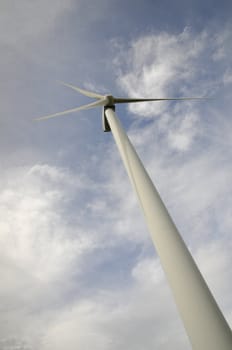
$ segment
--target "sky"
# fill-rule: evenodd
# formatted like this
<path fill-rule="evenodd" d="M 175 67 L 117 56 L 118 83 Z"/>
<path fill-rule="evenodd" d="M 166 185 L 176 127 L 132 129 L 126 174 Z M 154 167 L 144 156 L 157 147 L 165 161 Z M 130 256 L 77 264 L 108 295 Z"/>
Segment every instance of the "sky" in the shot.
<path fill-rule="evenodd" d="M 228 322 L 232 327 L 232 255 L 232 192 L 231 185 L 232 163 L 232 120 L 231 116 L 232 64 L 231 18 L 232 4 L 229 0 L 216 1 L 180 0 L 169 1 L 75 0 L 0 0 L 0 165 L 0 243 L 1 275 L 0 350 L 36 350 L 91 349 L 102 350 L 133 349 L 183 350 L 191 348 L 146 225 L 111 134 L 102 132 L 100 108 L 39 122 L 33 121 L 37 117 L 89 103 L 89 99 L 59 84 L 59 80 L 101 93 L 111 93 L 120 97 L 162 97 L 207 96 L 212 100 L 177 102 L 160 102 L 117 107 L 117 113 L 131 140 L 156 186 L 181 234 Z"/>

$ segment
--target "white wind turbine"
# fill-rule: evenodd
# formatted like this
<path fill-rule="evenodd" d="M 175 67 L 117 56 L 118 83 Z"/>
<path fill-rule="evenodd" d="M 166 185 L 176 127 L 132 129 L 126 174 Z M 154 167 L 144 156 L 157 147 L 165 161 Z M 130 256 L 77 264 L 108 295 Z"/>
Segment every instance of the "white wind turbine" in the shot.
<path fill-rule="evenodd" d="M 180 100 L 197 100 L 202 98 L 153 98 L 149 99 L 133 98 L 116 98 L 111 95 L 102 95 L 84 90 L 69 84 L 61 83 L 84 95 L 95 99 L 95 102 L 79 107 L 38 118 L 37 120 L 43 120 L 64 115 L 81 110 L 89 109 L 99 106 L 103 107 L 102 119 L 103 123 L 103 130 L 107 132 L 111 131 L 113 135 L 131 182 L 135 190 L 154 244 L 161 261 L 162 266 L 165 272 L 171 288 L 181 317 L 193 349 L 198 350 L 232 350 L 232 332 L 208 287 L 169 214 L 156 189 L 131 143 L 121 125 L 115 113 L 115 105 L 119 103 L 129 103 L 151 101 Z"/>

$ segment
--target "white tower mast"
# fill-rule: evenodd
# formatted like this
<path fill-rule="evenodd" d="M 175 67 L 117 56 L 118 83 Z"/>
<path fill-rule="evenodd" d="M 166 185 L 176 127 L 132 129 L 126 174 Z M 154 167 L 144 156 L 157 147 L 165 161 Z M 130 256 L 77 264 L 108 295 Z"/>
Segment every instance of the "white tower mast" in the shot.
<path fill-rule="evenodd" d="M 87 96 L 95 99 L 96 101 L 90 104 L 45 116 L 37 119 L 42 120 L 72 113 L 77 111 L 96 107 L 103 106 L 103 127 L 104 131 L 112 131 L 113 135 L 131 182 L 136 192 L 155 246 L 171 288 L 179 311 L 191 343 L 194 350 L 232 350 L 232 333 L 224 317 L 186 246 L 162 201 L 156 189 L 144 167 L 115 114 L 115 104 L 122 103 L 130 103 L 150 101 L 179 100 L 197 100 L 200 98 L 160 98 L 156 99 L 126 98 L 116 98 L 111 95 L 104 96 L 96 93 L 84 90 L 72 85 L 63 83 L 65 85 Z"/>
<path fill-rule="evenodd" d="M 162 266 L 165 272 L 174 296 L 175 300 L 186 330 L 193 348 L 197 350 L 232 350 L 232 333 L 225 319 L 195 263 L 169 214 L 156 189 L 131 143 L 121 125 L 121 124 L 112 108 L 105 108 L 105 115 L 110 128 L 118 148 L 131 182 L 135 190 L 154 244 L 161 261 Z"/>

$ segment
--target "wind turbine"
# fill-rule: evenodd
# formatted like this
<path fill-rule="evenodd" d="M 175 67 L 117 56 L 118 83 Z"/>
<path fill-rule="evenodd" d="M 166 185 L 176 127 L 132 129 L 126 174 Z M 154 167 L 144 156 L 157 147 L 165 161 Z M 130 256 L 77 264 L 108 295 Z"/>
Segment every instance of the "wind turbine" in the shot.
<path fill-rule="evenodd" d="M 44 120 L 95 107 L 102 106 L 103 108 L 102 116 L 103 130 L 107 132 L 111 131 L 126 169 L 131 182 L 135 190 L 154 244 L 169 282 L 179 312 L 193 349 L 198 350 L 232 350 L 232 332 L 192 257 L 178 231 L 163 202 L 137 154 L 121 124 L 115 113 L 115 105 L 121 103 L 130 103 L 152 101 L 181 100 L 198 100 L 202 98 L 137 98 L 117 98 L 110 95 L 103 95 L 81 89 L 75 86 L 61 82 L 62 84 L 84 95 L 97 100 L 89 104 L 64 111 L 37 118 L 37 120 Z"/>

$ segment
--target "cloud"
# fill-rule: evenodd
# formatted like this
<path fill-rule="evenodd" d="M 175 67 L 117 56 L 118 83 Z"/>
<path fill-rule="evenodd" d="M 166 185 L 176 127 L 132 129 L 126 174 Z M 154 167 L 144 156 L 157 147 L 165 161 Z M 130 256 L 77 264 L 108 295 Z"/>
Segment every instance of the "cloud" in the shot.
<path fill-rule="evenodd" d="M 1 329 L 1 337 L 12 337 L 12 329 L 15 328 L 15 335 L 28 336 L 27 328 L 32 320 L 35 327 L 33 314 L 44 310 L 48 313 L 54 303 L 59 304 L 70 285 L 70 279 L 73 273 L 73 266 L 75 266 L 75 276 L 80 272 L 83 254 L 92 250 L 94 245 L 90 237 L 83 233 L 81 228 L 68 222 L 69 218 L 66 213 L 65 219 L 61 208 L 70 200 L 72 190 L 78 191 L 85 186 L 76 175 L 75 180 L 68 170 L 55 168 L 45 164 L 41 165 L 38 164 L 32 167 L 16 168 L 11 171 L 7 170 L 1 178 L 0 202 L 1 212 L 0 231 L 1 249 L 1 277 L 0 293 L 4 306 L 1 311 L 1 323 L 6 317 L 8 321 Z M 35 329 L 32 333 L 36 333 Z"/>
<path fill-rule="evenodd" d="M 223 77 L 225 73 L 224 81 L 226 81 L 226 76 L 229 76 L 231 47 L 229 39 L 230 33 L 230 27 L 225 25 L 223 29 L 215 34 L 210 28 L 201 32 L 195 33 L 190 28 L 186 27 L 183 32 L 176 34 L 171 34 L 166 32 L 154 33 L 137 38 L 128 44 L 121 42 L 112 42 L 119 54 L 114 61 L 117 68 L 117 82 L 121 89 L 130 96 L 159 97 L 207 96 L 213 96 L 216 91 L 222 87 Z M 157 116 L 169 110 L 170 104 L 163 102 L 144 104 L 130 104 L 129 111 L 140 116 Z M 218 53 L 223 51 L 223 55 Z"/>
<path fill-rule="evenodd" d="M 205 31 L 195 38 L 187 27 L 182 33 L 176 35 L 163 32 L 163 33 L 147 35 L 135 40 L 128 48 L 123 47 L 125 54 L 121 55 L 124 60 L 124 65 L 118 78 L 118 83 L 123 90 L 131 96 L 158 97 L 156 98 L 171 97 L 179 97 L 184 88 L 176 90 L 176 86 L 182 83 L 186 86 L 186 80 L 194 78 L 196 67 L 192 64 L 199 56 L 204 48 L 207 37 Z M 130 111 L 145 116 L 157 115 L 166 109 L 167 103 L 156 103 L 154 109 L 154 104 L 138 104 L 130 106 Z"/>
<path fill-rule="evenodd" d="M 157 347 L 160 349 L 166 349 L 171 338 L 173 349 L 188 349 L 188 344 L 187 339 L 182 339 L 183 334 L 178 318 L 176 321 L 176 310 L 170 302 L 170 295 L 161 270 L 160 269 L 159 262 L 153 259 L 145 259 L 134 266 L 131 272 L 134 279 L 134 283 L 129 288 L 115 291 L 101 291 L 89 299 L 85 299 L 75 305 L 60 316 L 48 331 L 45 340 L 45 350 L 55 349 L 63 349 L 68 341 L 70 350 L 79 347 L 93 346 L 97 349 L 118 349 L 118 347 L 133 347 L 136 349 L 141 349 L 141 347 Z M 165 324 L 166 337 L 160 331 Z M 168 312 L 168 322 L 165 316 Z M 158 301 L 162 298 L 162 304 Z M 175 332 L 171 331 L 175 327 Z"/>
<path fill-rule="evenodd" d="M 143 36 L 134 40 L 128 45 L 121 42 L 114 43 L 115 48 L 120 52 L 114 63 L 117 68 L 117 82 L 120 88 L 130 96 L 159 97 L 218 96 L 224 85 L 230 84 L 230 60 L 231 46 L 229 40 L 230 27 L 225 25 L 223 29 L 217 33 L 207 30 L 197 33 L 193 33 L 190 28 L 185 28 L 183 32 L 178 34 L 172 34 L 165 32 Z M 150 119 L 163 115 L 158 125 L 161 136 L 165 138 L 166 145 L 176 151 L 188 151 L 191 147 L 193 142 L 201 136 L 203 123 L 198 119 L 202 118 L 203 107 L 209 105 L 210 101 L 174 102 L 165 102 L 134 104 L 129 105 L 129 110 L 140 121 L 146 117 Z M 223 54 L 219 55 L 222 50 Z"/>
<path fill-rule="evenodd" d="M 1 195 L 1 211 L 3 215 L 1 225 L 1 236 L 3 253 L 13 262 L 19 267 L 32 269 L 34 277 L 42 280 L 53 279 L 61 269 L 65 271 L 66 265 L 73 257 L 79 255 L 88 243 L 87 240 L 79 241 L 72 240 L 67 234 L 67 230 L 62 223 L 62 213 L 59 206 L 63 201 L 68 201 L 69 186 L 73 186 L 71 177 L 67 172 L 58 170 L 47 165 L 36 165 L 29 169 L 16 169 L 13 176 L 7 174 L 7 183 L 2 190 Z M 77 178 L 75 188 L 78 189 L 78 180 Z"/>

